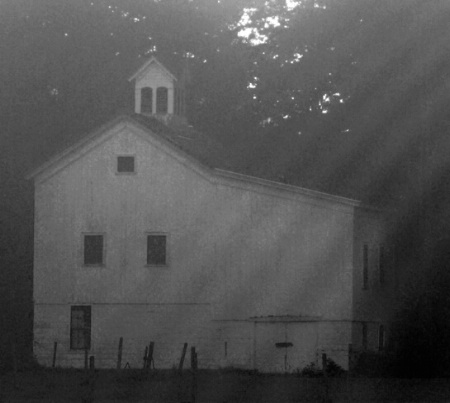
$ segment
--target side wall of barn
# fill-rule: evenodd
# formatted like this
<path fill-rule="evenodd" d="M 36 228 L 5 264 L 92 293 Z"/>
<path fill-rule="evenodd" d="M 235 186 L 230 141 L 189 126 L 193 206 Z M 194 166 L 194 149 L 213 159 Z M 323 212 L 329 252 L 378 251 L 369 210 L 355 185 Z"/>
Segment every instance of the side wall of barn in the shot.
<path fill-rule="evenodd" d="M 353 308 L 353 314 L 354 320 L 352 342 L 355 351 L 377 351 L 384 350 L 387 345 L 390 331 L 389 326 L 392 319 L 396 286 L 395 252 L 388 236 L 388 224 L 385 220 L 383 212 L 361 208 L 356 210 L 355 219 L 354 243 L 355 247 L 354 259 Z"/>

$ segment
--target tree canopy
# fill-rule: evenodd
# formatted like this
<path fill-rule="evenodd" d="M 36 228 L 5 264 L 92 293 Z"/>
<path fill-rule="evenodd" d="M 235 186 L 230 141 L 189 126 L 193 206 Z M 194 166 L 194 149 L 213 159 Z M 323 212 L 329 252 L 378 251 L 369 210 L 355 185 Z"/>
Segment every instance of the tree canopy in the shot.
<path fill-rule="evenodd" d="M 3 146 L 32 163 L 52 153 L 55 145 L 62 146 L 131 103 L 131 89 L 127 79 L 138 57 L 160 52 L 188 55 L 192 74 L 188 106 L 189 121 L 200 130 L 220 140 L 230 152 L 230 163 L 250 173 L 369 201 L 383 203 L 408 197 L 404 184 L 417 179 L 424 132 L 421 128 L 439 122 L 440 136 L 446 127 L 445 119 L 425 119 L 426 114 L 441 114 L 447 102 L 447 19 L 450 8 L 444 1 L 390 0 L 269 0 L 177 0 L 155 1 L 83 0 L 75 2 L 50 0 L 28 1 L 2 1 L 1 8 L 1 95 Z M 431 142 L 442 143 L 442 137 Z"/>

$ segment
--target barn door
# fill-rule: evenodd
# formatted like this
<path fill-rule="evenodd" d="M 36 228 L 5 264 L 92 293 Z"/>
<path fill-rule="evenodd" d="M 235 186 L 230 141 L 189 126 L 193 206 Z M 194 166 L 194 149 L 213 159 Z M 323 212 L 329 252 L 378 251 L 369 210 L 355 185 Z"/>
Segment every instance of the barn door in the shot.
<path fill-rule="evenodd" d="M 287 325 L 284 323 L 269 323 L 256 323 L 255 336 L 255 365 L 256 369 L 262 372 L 284 372 L 289 366 L 289 348 L 276 346 L 281 343 L 285 343 L 289 342 L 287 334 Z"/>
<path fill-rule="evenodd" d="M 285 322 L 265 322 L 265 323 L 255 323 L 255 369 L 264 372 L 292 372 L 303 369 L 303 368 L 316 360 L 318 330 L 317 323 L 311 323 L 299 322 L 295 323 Z"/>

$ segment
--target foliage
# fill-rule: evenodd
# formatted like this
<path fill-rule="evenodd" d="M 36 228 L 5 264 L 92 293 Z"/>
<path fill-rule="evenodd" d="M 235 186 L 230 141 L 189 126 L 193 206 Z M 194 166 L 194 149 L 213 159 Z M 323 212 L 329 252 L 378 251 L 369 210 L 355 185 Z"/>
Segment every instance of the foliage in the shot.
<path fill-rule="evenodd" d="M 315 362 L 312 362 L 299 371 L 299 375 L 305 377 L 319 377 L 323 376 L 323 374 L 322 369 L 317 366 Z"/>
<path fill-rule="evenodd" d="M 352 373 L 356 375 L 360 375 L 368 377 L 375 377 L 379 378 L 384 377 L 389 377 L 393 375 L 400 375 L 395 373 L 395 362 L 394 357 L 391 353 L 383 352 L 365 351 L 358 354 L 357 360 L 355 366 L 352 370 Z"/>
<path fill-rule="evenodd" d="M 447 249 L 445 254 L 435 250 L 433 255 L 440 258 L 432 261 L 432 267 L 420 276 L 416 274 L 421 281 L 410 282 L 408 286 L 403 290 L 401 303 L 401 308 L 398 312 L 394 325 L 394 338 L 397 344 L 395 349 L 397 353 L 394 362 L 394 375 L 412 377 L 425 377 L 448 376 L 450 372 L 450 296 L 448 292 L 450 285 L 448 242 L 445 242 Z"/>
<path fill-rule="evenodd" d="M 312 362 L 306 366 L 300 371 L 299 370 L 299 375 L 303 377 L 313 377 L 311 378 L 319 377 L 323 377 L 324 373 L 323 368 L 321 368 L 314 362 Z M 336 376 L 340 376 L 344 374 L 345 370 L 340 366 L 336 362 L 330 358 L 327 358 L 327 363 L 325 372 L 327 376 L 335 377 Z"/>

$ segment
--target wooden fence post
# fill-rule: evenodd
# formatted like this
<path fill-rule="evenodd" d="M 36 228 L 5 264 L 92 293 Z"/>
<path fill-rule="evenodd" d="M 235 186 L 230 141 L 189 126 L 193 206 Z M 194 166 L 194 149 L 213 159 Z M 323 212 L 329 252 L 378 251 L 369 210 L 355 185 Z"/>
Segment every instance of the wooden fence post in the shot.
<path fill-rule="evenodd" d="M 86 347 L 84 351 L 84 367 L 86 371 L 88 368 L 88 348 Z"/>
<path fill-rule="evenodd" d="M 195 348 L 196 347 L 191 347 L 191 362 L 192 376 L 191 395 L 191 399 L 192 403 L 196 403 L 197 385 L 197 371 L 198 367 L 197 358 L 197 354 Z"/>
<path fill-rule="evenodd" d="M 195 357 L 196 353 L 195 351 L 195 347 L 191 347 L 191 357 L 190 355 L 191 361 L 191 370 L 194 371 L 195 365 Z"/>
<path fill-rule="evenodd" d="M 324 376 L 326 376 L 327 364 L 327 357 L 326 353 L 322 353 L 322 369 L 324 373 Z"/>
<path fill-rule="evenodd" d="M 151 369 L 151 365 L 153 361 L 153 369 L 154 367 L 154 361 L 153 357 L 154 349 L 154 342 L 152 341 L 149 346 L 148 350 L 147 363 L 146 368 Z"/>
<path fill-rule="evenodd" d="M 145 346 L 145 350 L 143 360 L 143 369 L 146 369 L 147 365 L 148 350 L 148 346 Z"/>
<path fill-rule="evenodd" d="M 11 340 L 11 352 L 12 356 L 13 372 L 13 382 L 14 388 L 17 388 L 17 370 L 18 372 L 17 357 L 16 344 L 14 340 Z"/>
<path fill-rule="evenodd" d="M 322 365 L 324 384 L 325 384 L 324 387 L 325 395 L 324 400 L 325 402 L 329 402 L 329 387 L 327 369 L 328 365 L 327 364 L 327 355 L 326 353 L 322 353 Z"/>
<path fill-rule="evenodd" d="M 94 402 L 95 380 L 96 382 L 95 371 L 95 358 L 94 356 L 90 356 L 88 362 L 89 360 L 89 370 L 86 371 L 85 389 L 84 396 L 82 400 L 82 402 L 86 403 L 90 403 Z"/>
<path fill-rule="evenodd" d="M 182 349 L 182 354 L 179 365 L 179 372 L 181 372 L 182 371 L 184 362 L 187 349 L 188 343 L 184 343 L 183 350 Z"/>
<path fill-rule="evenodd" d="M 53 368 L 55 368 L 56 364 L 57 347 L 57 343 L 58 344 L 55 340 L 54 345 L 53 352 L 52 367 Z"/>
<path fill-rule="evenodd" d="M 353 368 L 353 347 L 351 342 L 348 346 L 348 371 L 351 372 Z"/>
<path fill-rule="evenodd" d="M 117 365 L 117 370 L 120 370 L 121 368 L 122 357 L 123 341 L 123 337 L 120 337 L 119 342 L 118 350 Z"/>

